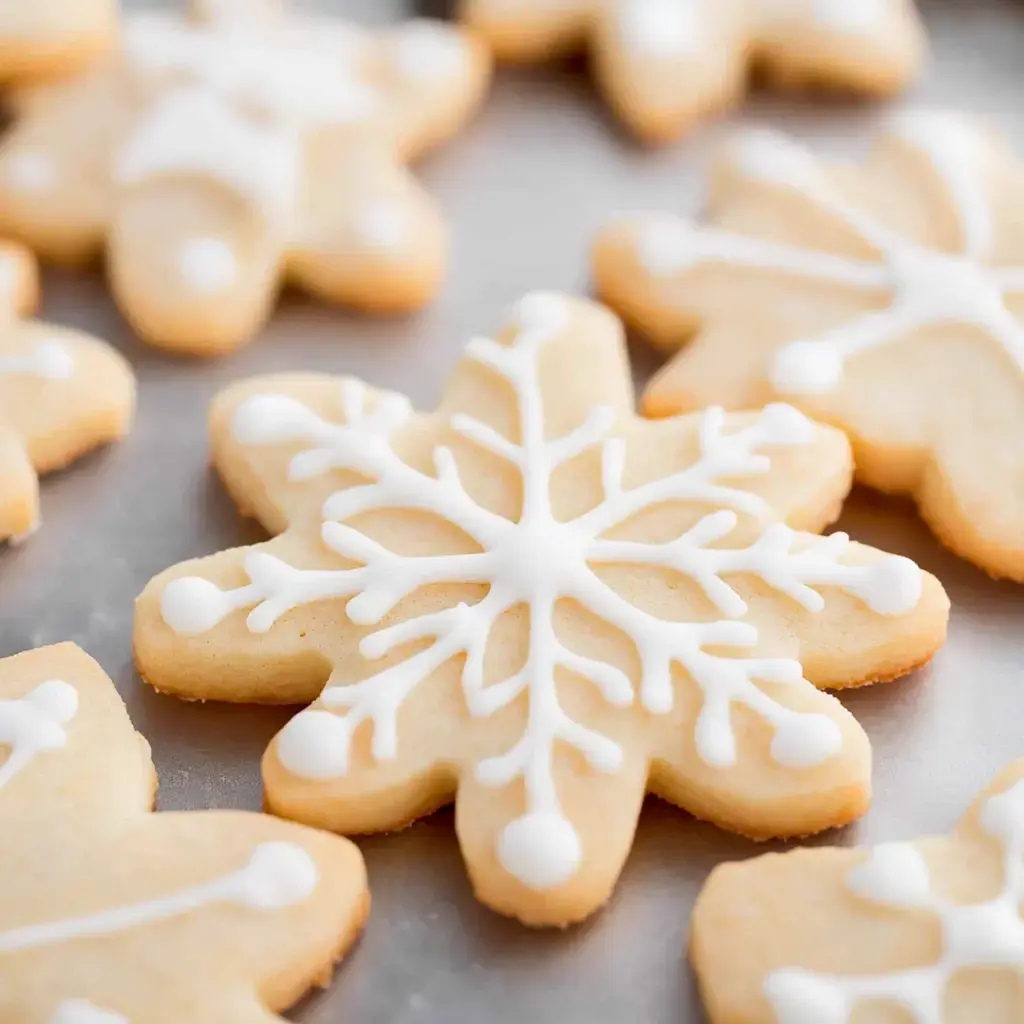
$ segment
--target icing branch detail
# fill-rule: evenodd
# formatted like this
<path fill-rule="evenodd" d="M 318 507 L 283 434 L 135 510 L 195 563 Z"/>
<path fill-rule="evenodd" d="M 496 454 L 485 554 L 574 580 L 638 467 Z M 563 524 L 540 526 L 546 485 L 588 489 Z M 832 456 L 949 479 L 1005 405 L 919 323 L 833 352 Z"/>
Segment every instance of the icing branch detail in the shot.
<path fill-rule="evenodd" d="M 796 660 L 742 656 L 757 644 L 757 629 L 742 619 L 747 605 L 726 578 L 752 575 L 811 612 L 824 607 L 820 587 L 840 587 L 885 616 L 912 609 L 920 595 L 920 571 L 907 559 L 892 557 L 868 564 L 848 564 L 846 535 L 807 539 L 781 524 L 770 525 L 747 547 L 719 548 L 743 513 L 764 519 L 769 511 L 764 499 L 735 483 L 770 471 L 768 448 L 808 444 L 814 428 L 798 411 L 774 404 L 741 429 L 727 432 L 724 412 L 711 408 L 700 419 L 699 452 L 692 464 L 663 478 L 628 486 L 625 479 L 627 453 L 610 408 L 597 407 L 564 437 L 547 437 L 539 366 L 542 348 L 568 326 L 568 308 L 555 296 L 535 293 L 520 304 L 520 330 L 509 345 L 479 338 L 468 346 L 468 356 L 507 383 L 515 397 L 519 428 L 513 439 L 471 416 L 453 415 L 448 424 L 454 433 L 514 466 L 522 481 L 522 502 L 517 522 L 480 507 L 463 484 L 453 450 L 436 447 L 433 476 L 406 465 L 392 448 L 392 436 L 410 420 L 407 402 L 386 393 L 369 402 L 361 384 L 345 380 L 341 394 L 344 424 L 332 424 L 288 396 L 254 395 L 239 406 L 231 426 L 235 440 L 251 445 L 306 443 L 289 466 L 291 480 L 342 470 L 370 480 L 333 493 L 324 504 L 324 546 L 353 563 L 350 569 L 297 569 L 258 549 L 245 557 L 246 585 L 225 591 L 201 577 L 180 578 L 167 585 L 160 601 L 165 622 L 180 635 L 204 634 L 231 613 L 248 608 L 248 629 L 262 633 L 291 609 L 328 598 L 349 598 L 345 612 L 354 623 L 375 627 L 405 598 L 426 584 L 463 582 L 488 585 L 483 599 L 382 626 L 362 639 L 360 653 L 371 662 L 415 642 L 416 652 L 352 685 L 328 685 L 318 707 L 299 714 L 280 735 L 277 755 L 288 770 L 307 778 L 333 778 L 348 772 L 350 740 L 363 722 L 372 723 L 372 756 L 380 762 L 397 755 L 399 711 L 409 694 L 449 659 L 462 656 L 461 685 L 470 715 L 485 718 L 525 697 L 528 720 L 521 736 L 509 749 L 476 765 L 478 781 L 502 788 L 522 778 L 526 808 L 500 835 L 498 853 L 508 872 L 539 890 L 561 884 L 574 874 L 582 857 L 577 834 L 561 810 L 554 776 L 554 751 L 559 744 L 575 749 L 595 772 L 615 772 L 624 757 L 617 743 L 573 719 L 560 704 L 556 677 L 567 672 L 586 680 L 613 708 L 639 703 L 656 715 L 672 709 L 674 665 L 683 667 L 704 694 L 694 740 L 703 760 L 724 767 L 737 760 L 731 708 L 742 703 L 773 727 L 773 757 L 794 768 L 815 765 L 838 751 L 842 737 L 829 717 L 786 709 L 756 684 L 765 682 L 808 685 Z M 693 580 L 722 617 L 711 622 L 665 621 L 633 605 L 598 576 L 595 567 L 615 564 L 661 566 Z M 474 553 L 417 557 L 397 555 L 345 523 L 359 512 L 411 508 L 433 514 L 459 527 L 480 549 Z M 619 668 L 566 647 L 555 632 L 555 604 L 571 599 L 632 638 L 640 659 L 639 689 Z M 594 507 L 566 521 L 557 520 L 552 503 L 552 475 L 558 467 L 584 453 L 598 452 L 603 496 Z M 646 510 L 671 501 L 710 508 L 692 527 L 664 544 L 609 539 L 608 533 Z M 497 621 L 515 605 L 528 609 L 530 633 L 524 666 L 507 678 L 488 682 L 483 669 L 488 642 Z"/>
<path fill-rule="evenodd" d="M 0 766 L 0 791 L 6 786 L 42 752 L 57 750 L 67 744 L 67 733 L 64 726 L 76 716 L 78 708 L 78 694 L 74 687 L 60 680 L 50 680 L 37 685 L 24 698 L 0 701 L 0 748 L 9 748 L 8 756 Z"/>
<path fill-rule="evenodd" d="M 773 386 L 783 395 L 826 394 L 838 387 L 849 359 L 859 353 L 895 342 L 920 329 L 953 323 L 975 325 L 998 343 L 1020 371 L 1024 373 L 1024 331 L 1005 304 L 1005 295 L 1024 290 L 1024 267 L 988 266 L 996 235 L 986 185 L 987 144 L 981 133 L 954 115 L 922 111 L 902 114 L 890 123 L 890 133 L 928 162 L 959 227 L 959 246 L 951 252 L 928 248 L 891 229 L 845 198 L 829 181 L 816 159 L 799 144 L 769 130 L 743 132 L 729 152 L 729 163 L 736 174 L 771 188 L 794 189 L 878 252 L 878 263 L 697 226 L 669 216 L 647 217 L 636 223 L 633 236 L 639 258 L 649 274 L 664 278 L 703 265 L 719 263 L 741 268 L 777 272 L 869 293 L 890 292 L 890 304 L 813 337 L 794 340 L 777 350 L 770 374 Z"/>
<path fill-rule="evenodd" d="M 298 845 L 286 842 L 268 842 L 256 846 L 248 863 L 238 870 L 207 883 L 195 886 L 170 895 L 73 918 L 26 926 L 0 933 L 0 954 L 41 948 L 87 936 L 109 935 L 154 922 L 179 917 L 211 904 L 226 903 L 257 910 L 274 910 L 293 906 L 309 898 L 318 882 L 318 869 L 310 855 Z"/>
<path fill-rule="evenodd" d="M 847 885 L 854 894 L 882 908 L 923 912 L 938 917 L 942 936 L 942 953 L 935 964 L 873 975 L 829 975 L 796 968 L 777 969 L 765 981 L 765 993 L 780 1024 L 849 1024 L 859 1001 L 896 1004 L 906 1011 L 915 1024 L 943 1024 L 946 988 L 960 970 L 998 968 L 1024 973 L 1024 923 L 1019 912 L 1024 894 L 1024 782 L 1018 782 L 1010 788 L 985 800 L 978 819 L 983 832 L 1001 842 L 1003 850 L 1003 881 L 1001 890 L 989 901 L 964 905 L 953 903 L 934 891 L 927 862 L 913 844 L 901 842 L 881 844 L 847 876 Z"/>

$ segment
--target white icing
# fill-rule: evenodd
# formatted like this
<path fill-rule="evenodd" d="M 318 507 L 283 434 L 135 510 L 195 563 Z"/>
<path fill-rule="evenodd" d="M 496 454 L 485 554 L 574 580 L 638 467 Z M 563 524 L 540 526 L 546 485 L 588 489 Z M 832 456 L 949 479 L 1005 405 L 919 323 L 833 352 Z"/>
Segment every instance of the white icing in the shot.
<path fill-rule="evenodd" d="M 28 192 L 46 192 L 53 188 L 57 180 L 57 165 L 53 158 L 47 154 L 30 150 L 14 151 L 4 162 L 4 174 L 11 185 L 20 190 Z"/>
<path fill-rule="evenodd" d="M 553 764 L 556 743 L 576 749 L 595 772 L 616 772 L 623 758 L 619 745 L 571 718 L 560 705 L 556 676 L 566 670 L 588 681 L 615 708 L 634 704 L 633 682 L 618 668 L 567 648 L 554 633 L 555 602 L 569 597 L 634 640 L 640 661 L 639 700 L 648 711 L 660 715 L 673 707 L 673 666 L 681 665 L 704 694 L 693 742 L 706 763 L 725 767 L 738 758 L 730 708 L 740 703 L 765 720 L 773 731 L 772 753 L 780 763 L 797 768 L 818 764 L 841 748 L 840 730 L 829 717 L 789 710 L 758 687 L 760 680 L 809 687 L 796 660 L 742 656 L 757 643 L 757 628 L 742 620 L 747 604 L 723 577 L 752 575 L 810 612 L 824 607 L 818 586 L 837 587 L 860 598 L 880 614 L 899 615 L 917 604 L 921 573 L 908 559 L 889 557 L 868 565 L 845 564 L 846 535 L 810 539 L 774 523 L 746 548 L 717 548 L 737 524 L 737 511 L 763 517 L 770 511 L 764 500 L 737 483 L 768 472 L 772 462 L 763 449 L 809 443 L 814 427 L 789 406 L 770 405 L 750 425 L 728 434 L 724 412 L 713 408 L 701 416 L 699 458 L 686 469 L 632 488 L 623 483 L 627 453 L 610 408 L 594 407 L 577 427 L 559 439 L 547 437 L 539 369 L 541 350 L 568 327 L 570 310 L 560 297 L 535 293 L 521 302 L 517 337 L 508 346 L 483 338 L 470 343 L 467 356 L 503 380 L 515 394 L 520 428 L 516 441 L 468 414 L 452 415 L 450 430 L 515 467 L 523 482 L 523 504 L 516 522 L 481 507 L 463 486 L 455 456 L 448 446 L 434 450 L 435 475 L 424 474 L 401 461 L 391 442 L 411 416 L 407 400 L 385 392 L 369 403 L 362 384 L 346 379 L 340 393 L 343 422 L 331 422 L 284 394 L 249 397 L 236 411 L 231 428 L 234 440 L 244 445 L 305 444 L 289 463 L 290 480 L 309 479 L 339 468 L 371 481 L 334 493 L 324 504 L 323 545 L 356 565 L 347 569 L 298 569 L 258 549 L 245 556 L 246 585 L 225 590 L 202 578 L 186 577 L 168 583 L 161 597 L 162 618 L 179 635 L 203 634 L 235 610 L 251 609 L 245 622 L 253 633 L 267 632 L 289 610 L 321 600 L 347 597 L 346 614 L 354 623 L 378 626 L 398 603 L 422 586 L 448 582 L 482 582 L 490 587 L 484 599 L 380 627 L 362 639 L 359 652 L 371 662 L 408 643 L 420 643 L 418 651 L 354 685 L 326 687 L 319 707 L 298 714 L 280 735 L 276 754 L 292 773 L 314 779 L 337 778 L 348 771 L 350 739 L 363 722 L 372 723 L 372 756 L 379 761 L 397 756 L 398 711 L 410 693 L 448 659 L 464 655 L 461 682 L 470 715 L 487 718 L 525 695 L 529 715 L 521 737 L 507 752 L 477 764 L 477 779 L 486 786 L 505 787 L 522 778 L 526 810 L 501 833 L 497 852 L 507 870 L 526 884 L 541 889 L 562 884 L 579 867 L 580 841 L 559 803 Z M 665 621 L 635 606 L 595 575 L 594 565 L 660 565 L 692 579 L 723 616 L 717 621 Z M 456 525 L 479 545 L 479 553 L 405 558 L 388 550 L 344 522 L 363 512 L 394 508 L 421 509 Z M 603 497 L 597 506 L 567 522 L 555 519 L 549 486 L 556 468 L 585 452 L 600 453 Z M 717 508 L 669 543 L 607 540 L 608 533 L 646 509 L 666 502 L 685 502 Z M 493 626 L 513 605 L 529 608 L 530 633 L 526 663 L 508 679 L 486 683 L 485 654 Z M 731 655 L 709 653 L 720 646 L 734 649 Z"/>
<path fill-rule="evenodd" d="M 58 342 L 50 340 L 39 343 L 24 353 L 10 356 L 0 356 L 0 375 L 27 375 L 55 381 L 70 379 L 74 374 L 75 367 L 74 358 L 68 350 Z"/>
<path fill-rule="evenodd" d="M 252 109 L 280 121 L 310 125 L 334 123 L 362 119 L 376 110 L 378 95 L 367 83 L 359 80 L 340 53 L 333 54 L 326 46 L 313 40 L 308 32 L 286 27 L 245 31 L 232 24 L 200 26 L 162 15 L 143 15 L 130 20 L 124 37 L 128 60 L 140 75 L 176 74 L 188 83 L 220 96 L 223 100 Z"/>
<path fill-rule="evenodd" d="M 627 48 L 637 53 L 657 57 L 675 57 L 694 54 L 705 41 L 705 20 L 700 9 L 705 0 L 620 0 L 617 17 L 620 35 Z"/>
<path fill-rule="evenodd" d="M 169 175 L 207 175 L 279 214 L 289 213 L 297 191 L 299 149 L 297 139 L 281 127 L 250 122 L 240 117 L 215 94 L 196 88 L 183 88 L 167 94 L 158 101 L 119 153 L 115 168 L 115 177 L 121 184 L 130 185 Z"/>
<path fill-rule="evenodd" d="M 891 0 L 812 0 L 811 13 L 815 23 L 821 27 L 840 32 L 857 34 L 881 31 L 886 27 L 892 10 Z"/>
<path fill-rule="evenodd" d="M 69 684 L 56 679 L 39 684 L 21 699 L 0 700 L 0 748 L 8 748 L 8 756 L 0 766 L 0 790 L 11 783 L 39 754 L 63 748 L 67 741 L 66 725 L 76 716 L 78 705 L 77 691 Z"/>
<path fill-rule="evenodd" d="M 228 904 L 256 910 L 277 910 L 300 904 L 311 896 L 318 882 L 318 869 L 311 856 L 300 846 L 287 842 L 266 842 L 255 848 L 248 863 L 241 869 L 207 883 L 194 886 L 163 897 L 118 907 L 83 916 L 27 926 L 0 933 L 0 954 L 42 948 L 85 937 L 95 937 L 113 934 L 159 921 L 177 918 L 209 905 Z"/>
<path fill-rule="evenodd" d="M 980 828 L 1001 842 L 1004 852 L 1002 889 L 993 899 L 973 904 L 955 904 L 933 891 L 928 866 L 918 850 L 910 843 L 889 843 L 878 847 L 847 876 L 850 890 L 878 907 L 927 913 L 936 917 L 942 933 L 942 952 L 935 964 L 871 975 L 823 975 L 796 967 L 775 971 L 765 980 L 765 992 L 779 1024 L 849 1024 L 858 1003 L 864 1001 L 901 1006 L 915 1024 L 944 1024 L 943 1006 L 947 987 L 958 971 L 975 968 L 1003 968 L 1024 974 L 1024 922 L 1020 913 L 1024 890 L 1024 781 L 984 801 L 979 817 Z"/>
<path fill-rule="evenodd" d="M 394 201 L 381 200 L 366 203 L 355 212 L 352 225 L 353 233 L 357 242 L 370 248 L 388 251 L 401 247 L 409 238 L 411 225 L 407 210 Z"/>
<path fill-rule="evenodd" d="M 216 294 L 226 289 L 236 281 L 239 267 L 234 251 L 227 239 L 212 237 L 202 237 L 188 240 L 183 245 L 179 254 L 179 268 L 182 280 L 197 292 Z"/>
<path fill-rule="evenodd" d="M 49 1024 L 130 1024 L 129 1019 L 118 1013 L 102 1009 L 83 999 L 70 999 L 60 1003 L 52 1015 Z"/>
<path fill-rule="evenodd" d="M 985 264 L 993 245 L 994 223 L 984 180 L 986 150 L 981 136 L 959 117 L 927 111 L 896 118 L 889 129 L 930 164 L 960 227 L 960 251 L 948 253 L 926 248 L 895 232 L 849 202 L 830 185 L 817 161 L 799 145 L 773 132 L 760 130 L 744 134 L 729 154 L 738 173 L 769 185 L 796 189 L 875 248 L 882 258 L 878 263 L 743 236 L 712 228 L 704 229 L 667 217 L 639 221 L 635 234 L 637 253 L 648 273 L 662 278 L 712 262 L 786 274 L 866 292 L 889 291 L 891 303 L 814 337 L 797 339 L 781 347 L 774 356 L 769 379 L 781 395 L 826 394 L 839 386 L 849 360 L 860 353 L 895 342 L 918 330 L 949 324 L 975 325 L 998 343 L 1020 371 L 1024 372 L 1024 331 L 1004 302 L 1007 293 L 1024 291 L 1024 267 L 998 267 Z"/>
<path fill-rule="evenodd" d="M 377 91 L 357 76 L 337 31 L 315 32 L 308 26 L 281 26 L 233 17 L 202 26 L 164 15 L 143 15 L 130 20 L 124 34 L 127 63 L 144 79 L 156 79 L 158 98 L 133 131 L 118 159 L 115 176 L 126 184 L 169 173 L 209 175 L 277 212 L 288 211 L 296 198 L 304 132 L 317 126 L 363 119 L 379 108 Z"/>
<path fill-rule="evenodd" d="M 414 82 L 431 82 L 460 76 L 466 70 L 468 53 L 460 33 L 441 22 L 425 19 L 414 19 L 403 24 L 396 30 L 393 40 L 393 63 L 403 77 Z"/>

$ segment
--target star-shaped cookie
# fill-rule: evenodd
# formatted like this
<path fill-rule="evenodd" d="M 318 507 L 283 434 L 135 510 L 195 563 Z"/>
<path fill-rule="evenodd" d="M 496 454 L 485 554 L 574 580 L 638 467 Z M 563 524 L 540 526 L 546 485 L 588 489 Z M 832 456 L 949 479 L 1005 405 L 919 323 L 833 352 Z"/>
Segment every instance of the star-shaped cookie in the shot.
<path fill-rule="evenodd" d="M 34 259 L 21 246 L 0 242 L 0 541 L 32 532 L 38 524 L 38 474 L 60 469 L 87 451 L 123 436 L 129 430 L 134 404 L 134 378 L 125 360 L 109 346 L 80 332 L 24 318 L 38 302 L 38 279 Z"/>
<path fill-rule="evenodd" d="M 95 662 L 73 644 L 60 644 L 0 660 L 0 820 L 4 837 L 0 857 L 0 1020 L 59 1024 L 250 1024 L 280 1020 L 272 1013 L 293 1004 L 311 985 L 328 980 L 333 966 L 358 935 L 368 908 L 365 872 L 358 850 L 345 840 L 259 814 L 238 812 L 150 813 L 156 781 L 147 743 L 135 732 L 112 682 Z"/>
<path fill-rule="evenodd" d="M 912 0 L 459 0 L 462 19 L 488 41 L 499 58 L 517 62 L 536 62 L 587 48 L 598 86 L 611 107 L 630 130 L 649 141 L 664 141 L 689 131 L 700 119 L 741 102 L 752 70 L 779 87 L 823 86 L 873 97 L 898 93 L 915 77 L 925 49 L 924 34 Z"/>
<path fill-rule="evenodd" d="M 661 416 L 715 402 L 730 408 L 749 408 L 780 399 L 844 430 L 853 442 L 858 478 L 874 488 L 913 495 L 924 518 L 945 544 L 992 575 L 1024 580 L 1024 383 L 1024 231 L 1015 212 L 1024 183 L 1019 166 L 998 138 L 967 117 L 947 112 L 916 109 L 893 117 L 862 165 L 826 164 L 785 136 L 760 130 L 740 134 L 727 147 L 713 178 L 711 227 L 662 214 L 620 218 L 605 231 L 595 247 L 595 274 L 600 295 L 666 349 L 687 346 L 653 381 L 643 398 L 646 412 Z"/>
<path fill-rule="evenodd" d="M 115 35 L 117 0 L 14 0 L 0 5 L 0 85 L 18 85 L 61 76 L 78 71 L 109 46 Z"/>
<path fill-rule="evenodd" d="M 140 673 L 157 689 L 189 698 L 280 703 L 317 702 L 279 733 L 263 760 L 268 807 L 285 816 L 345 833 L 394 829 L 456 798 L 456 827 L 474 886 L 482 901 L 532 924 L 563 924 L 583 918 L 607 900 L 628 852 L 643 797 L 648 789 L 705 819 L 754 837 L 808 834 L 863 814 L 870 796 L 870 758 L 866 736 L 838 700 L 820 691 L 893 678 L 928 660 L 943 639 L 948 605 L 940 585 L 907 559 L 815 532 L 833 520 L 850 485 L 850 450 L 840 431 L 815 425 L 787 405 L 730 417 L 716 409 L 676 420 L 650 421 L 636 417 L 621 324 L 599 305 L 542 292 L 523 299 L 501 337 L 471 341 L 435 413 L 414 413 L 407 399 L 348 378 L 293 374 L 244 381 L 221 394 L 212 411 L 213 459 L 236 502 L 278 537 L 175 567 L 153 580 L 138 601 L 134 648 Z"/>
<path fill-rule="evenodd" d="M 0 226 L 49 259 L 79 263 L 105 252 L 109 279 L 119 306 L 140 335 L 152 344 L 199 354 L 227 351 L 247 341 L 271 313 L 280 287 L 290 283 L 326 300 L 374 311 L 407 311 L 430 300 L 439 287 L 446 260 L 446 231 L 438 208 L 405 167 L 407 160 L 453 134 L 479 104 L 489 79 L 487 52 L 463 30 L 433 21 L 411 21 L 374 33 L 334 19 L 287 17 L 271 0 L 196 3 L 190 18 L 149 12 L 126 19 L 120 49 L 84 76 L 20 97 L 18 122 L 0 146 Z"/>
<path fill-rule="evenodd" d="M 692 956 L 712 1024 L 853 1024 L 857 1022 L 928 1024 L 1017 1024 L 1024 1008 L 1021 979 L 1024 968 L 1024 760 L 1008 766 L 976 802 L 950 837 L 884 843 L 868 850 L 819 848 L 797 850 L 715 868 L 698 899 L 693 917 Z"/>

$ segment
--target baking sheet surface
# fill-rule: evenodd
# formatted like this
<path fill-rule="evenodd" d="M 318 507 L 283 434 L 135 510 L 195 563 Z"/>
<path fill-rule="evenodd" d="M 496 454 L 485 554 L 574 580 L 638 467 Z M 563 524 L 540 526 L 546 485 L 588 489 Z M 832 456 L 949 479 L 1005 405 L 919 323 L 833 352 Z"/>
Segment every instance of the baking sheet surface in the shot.
<path fill-rule="evenodd" d="M 259 756 L 291 711 L 180 703 L 151 693 L 132 671 L 130 642 L 133 599 L 151 576 L 173 562 L 259 539 L 259 528 L 241 521 L 207 465 L 205 411 L 212 394 L 237 376 L 299 368 L 355 374 L 431 406 L 467 337 L 497 327 L 503 308 L 532 287 L 585 290 L 587 243 L 608 214 L 630 208 L 699 210 L 703 162 L 724 125 L 712 125 L 680 145 L 649 153 L 618 135 L 583 76 L 572 70 L 502 71 L 489 105 L 466 133 L 423 163 L 418 171 L 446 209 L 454 235 L 452 268 L 443 296 L 431 310 L 407 320 L 363 320 L 289 295 L 264 335 L 234 357 L 212 362 L 179 361 L 149 351 L 135 341 L 114 310 L 98 275 L 47 274 L 44 316 L 108 337 L 128 355 L 140 376 L 140 417 L 131 438 L 43 482 L 43 531 L 21 547 L 0 550 L 0 656 L 70 638 L 86 648 L 114 678 L 138 729 L 150 739 L 161 780 L 161 809 L 260 806 Z M 307 1024 L 512 1024 L 678 1024 L 703 1020 L 684 958 L 688 918 L 699 885 L 716 863 L 764 850 L 652 800 L 645 806 L 632 855 L 611 904 L 584 926 L 564 933 L 536 933 L 500 918 L 473 901 L 447 811 L 396 835 L 359 840 L 369 865 L 374 907 L 368 931 L 327 992 L 308 998 L 291 1016 Z M 949 643 L 929 668 L 901 682 L 843 698 L 871 736 L 875 752 L 875 804 L 862 823 L 826 839 L 852 844 L 946 830 L 1002 763 L 1024 754 L 1024 587 L 991 582 L 938 547 L 907 505 L 856 492 L 839 525 L 858 539 L 909 555 L 942 579 L 954 603 Z M 981 111 L 1009 134 L 1024 157 L 1024 5 L 1013 0 L 922 0 L 936 52 L 931 69 L 911 100 Z M 781 126 L 834 152 L 854 152 L 884 110 L 763 98 L 745 108 L 745 120 Z M 407 10 L 399 0 L 323 3 L 363 21 L 387 22 Z M 639 343 L 632 348 L 639 380 L 656 365 L 655 357 Z"/>

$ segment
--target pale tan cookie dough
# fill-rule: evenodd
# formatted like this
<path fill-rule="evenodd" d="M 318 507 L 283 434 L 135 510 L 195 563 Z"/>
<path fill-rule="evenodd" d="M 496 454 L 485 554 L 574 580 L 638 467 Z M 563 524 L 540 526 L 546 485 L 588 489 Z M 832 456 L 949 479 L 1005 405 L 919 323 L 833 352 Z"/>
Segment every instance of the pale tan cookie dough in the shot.
<path fill-rule="evenodd" d="M 761 130 L 740 134 L 726 148 L 712 178 L 711 226 L 704 227 L 667 215 L 626 216 L 607 227 L 594 248 L 595 277 L 600 295 L 666 350 L 686 347 L 650 384 L 643 407 L 654 416 L 719 402 L 730 408 L 751 408 L 780 398 L 845 431 L 852 441 L 859 480 L 881 490 L 914 495 L 922 515 L 943 543 L 993 576 L 1024 580 L 1024 329 L 1024 223 L 1019 214 L 1024 185 L 1019 166 L 999 140 L 975 122 L 950 112 L 906 111 L 890 121 L 862 166 L 824 164 L 790 139 Z"/>
<path fill-rule="evenodd" d="M 19 120 L 0 146 L 0 226 L 50 259 L 75 263 L 93 259 L 105 248 L 109 278 L 119 306 L 144 341 L 201 356 L 232 350 L 249 340 L 269 316 L 281 287 L 290 283 L 328 301 L 381 313 L 418 309 L 437 294 L 447 262 L 447 234 L 440 210 L 406 168 L 406 162 L 457 132 L 480 103 L 489 81 L 490 61 L 485 49 L 462 28 L 420 19 L 372 32 L 335 19 L 288 17 L 270 0 L 236 0 L 231 4 L 196 4 L 190 18 L 150 12 L 127 18 L 120 49 L 86 75 L 19 99 Z"/>
<path fill-rule="evenodd" d="M 62 76 L 79 71 L 110 46 L 116 35 L 117 0 L 0 0 L 0 86 L 19 85 Z"/>
<path fill-rule="evenodd" d="M 1024 1003 L 1019 974 L 1024 970 L 1024 922 L 1021 918 L 1024 872 L 1024 760 L 1010 764 L 982 794 L 950 837 L 884 843 L 868 850 L 821 848 L 771 854 L 743 863 L 721 865 L 713 871 L 697 901 L 693 918 L 691 955 L 712 1024 L 1018 1024 Z"/>
<path fill-rule="evenodd" d="M 4 894 L 0 902 L 0 1020 L 59 1024 L 268 1024 L 313 985 L 324 984 L 363 926 L 369 903 L 364 866 L 358 850 L 345 840 L 255 813 L 206 811 L 150 814 L 157 782 L 147 742 L 135 732 L 113 684 L 98 665 L 74 644 L 60 644 L 0 660 L 0 821 L 4 838 L 0 853 Z"/>
<path fill-rule="evenodd" d="M 656 423 L 636 417 L 622 327 L 602 306 L 539 292 L 523 299 L 499 339 L 472 341 L 434 413 L 414 413 L 405 397 L 347 379 L 309 374 L 257 378 L 232 386 L 213 403 L 213 461 L 238 505 L 279 537 L 177 566 L 153 580 L 137 602 L 135 653 L 140 672 L 154 688 L 190 699 L 315 704 L 280 732 L 263 760 L 267 803 L 275 813 L 349 834 L 393 829 L 456 799 L 456 829 L 475 891 L 486 904 L 533 925 L 564 925 L 593 913 L 609 896 L 628 853 L 645 790 L 654 792 L 698 816 L 755 838 L 812 833 L 859 817 L 870 798 L 870 752 L 865 734 L 838 701 L 814 686 L 838 688 L 893 678 L 928 660 L 945 636 L 948 603 L 939 583 L 908 560 L 815 532 L 834 520 L 850 484 L 850 450 L 840 431 L 814 425 L 789 406 L 727 417 L 719 411 Z"/>
<path fill-rule="evenodd" d="M 927 45 L 913 0 L 460 0 L 462 21 L 482 34 L 500 59 L 534 63 L 588 48 L 598 87 L 621 120 L 639 137 L 661 142 L 681 135 L 712 113 L 740 103 L 753 70 L 777 87 L 825 87 L 870 96 L 885 96 L 900 92 L 915 78 Z"/>
<path fill-rule="evenodd" d="M 39 521 L 38 475 L 60 469 L 88 451 L 124 436 L 130 428 L 134 407 L 135 383 L 127 361 L 109 346 L 78 331 L 22 318 L 34 309 L 38 300 L 38 280 L 35 261 L 21 246 L 0 242 L 0 542 L 33 532 Z"/>

